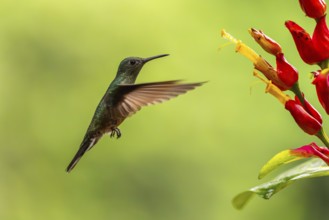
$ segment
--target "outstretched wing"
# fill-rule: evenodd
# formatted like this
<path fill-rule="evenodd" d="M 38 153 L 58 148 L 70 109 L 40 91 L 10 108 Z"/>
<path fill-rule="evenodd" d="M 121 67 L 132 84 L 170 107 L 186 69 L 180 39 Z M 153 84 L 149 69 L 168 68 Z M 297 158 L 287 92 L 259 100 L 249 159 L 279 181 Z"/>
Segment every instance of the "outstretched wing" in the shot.
<path fill-rule="evenodd" d="M 114 95 L 113 100 L 116 100 L 114 104 L 113 113 L 118 116 L 124 118 L 129 116 L 135 113 L 141 109 L 141 107 L 158 103 L 160 103 L 185 93 L 188 91 L 193 89 L 198 86 L 200 86 L 205 82 L 191 83 L 180 83 L 176 80 L 177 81 L 169 81 L 149 83 L 137 84 L 133 84 L 119 85 L 118 89 Z"/>

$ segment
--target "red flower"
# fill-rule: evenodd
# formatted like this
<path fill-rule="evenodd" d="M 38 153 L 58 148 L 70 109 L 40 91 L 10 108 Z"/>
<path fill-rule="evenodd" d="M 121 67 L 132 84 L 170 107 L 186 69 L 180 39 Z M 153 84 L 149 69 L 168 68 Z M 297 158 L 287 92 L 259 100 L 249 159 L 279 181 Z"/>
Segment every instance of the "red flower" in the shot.
<path fill-rule="evenodd" d="M 298 98 L 296 95 L 295 100 L 298 104 L 303 106 L 306 111 L 311 115 L 321 124 L 322 124 L 322 117 L 320 113 L 305 99 L 305 96 L 304 99 L 304 106 Z"/>
<path fill-rule="evenodd" d="M 305 99 L 304 98 L 305 108 L 300 102 L 296 96 L 296 100 L 292 100 L 292 99 L 288 100 L 285 104 L 285 108 L 289 111 L 300 128 L 305 132 L 311 135 L 315 135 L 316 134 L 321 130 L 322 126 L 322 119 L 320 115 L 310 103 Z"/>
<path fill-rule="evenodd" d="M 300 5 L 302 9 L 308 17 L 314 18 L 318 18 L 322 17 L 325 13 L 326 9 L 326 4 L 324 0 L 299 0 Z"/>
<path fill-rule="evenodd" d="M 324 16 L 317 20 L 317 24 L 314 31 L 312 38 L 312 40 L 314 44 L 314 46 L 320 55 L 322 56 L 321 61 L 329 58 L 329 31 L 326 22 L 326 16 Z"/>
<path fill-rule="evenodd" d="M 311 64 L 315 64 L 328 59 L 329 57 L 329 33 L 325 19 L 325 15 L 318 20 L 318 21 L 316 26 L 312 37 L 301 27 L 297 24 L 292 21 L 286 21 L 285 24 L 291 33 L 298 51 L 300 56 L 305 63 Z"/>
<path fill-rule="evenodd" d="M 298 72 L 285 58 L 283 53 L 277 53 L 276 56 L 277 73 L 278 77 L 287 88 L 291 88 L 298 80 Z"/>
<path fill-rule="evenodd" d="M 321 104 L 325 110 L 328 115 L 329 113 L 329 70 L 326 70 L 321 72 L 319 71 L 313 73 L 315 78 L 312 83 L 315 85 L 317 93 L 318 98 Z"/>
<path fill-rule="evenodd" d="M 318 157 L 322 159 L 328 166 L 329 164 L 329 149 L 325 147 L 320 147 L 315 144 L 316 143 L 311 143 L 311 144 L 300 147 L 301 148 L 294 149 L 290 151 L 292 155 L 295 155 L 301 157 Z"/>

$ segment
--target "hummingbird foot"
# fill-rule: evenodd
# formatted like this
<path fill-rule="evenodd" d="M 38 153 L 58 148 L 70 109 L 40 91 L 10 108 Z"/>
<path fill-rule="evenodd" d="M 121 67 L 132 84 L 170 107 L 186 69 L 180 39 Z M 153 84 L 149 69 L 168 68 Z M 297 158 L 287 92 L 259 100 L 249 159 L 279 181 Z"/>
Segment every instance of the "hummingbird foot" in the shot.
<path fill-rule="evenodd" d="M 117 136 L 117 139 L 121 137 L 121 133 L 119 129 L 120 128 L 115 128 L 111 131 L 110 136 L 112 138 L 116 136 Z"/>

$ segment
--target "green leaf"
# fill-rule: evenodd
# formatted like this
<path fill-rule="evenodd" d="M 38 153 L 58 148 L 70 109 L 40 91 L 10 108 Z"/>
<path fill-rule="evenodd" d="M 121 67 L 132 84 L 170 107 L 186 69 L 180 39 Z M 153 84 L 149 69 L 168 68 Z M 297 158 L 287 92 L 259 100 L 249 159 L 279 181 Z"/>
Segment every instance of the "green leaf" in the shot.
<path fill-rule="evenodd" d="M 291 154 L 291 150 L 285 150 L 280 152 L 270 159 L 261 169 L 259 173 L 258 178 L 261 179 L 266 175 L 275 169 L 279 166 L 283 164 L 289 163 L 300 159 L 303 159 L 304 157 L 299 156 Z"/>
<path fill-rule="evenodd" d="M 308 161 L 288 170 L 285 172 L 279 175 L 271 181 L 264 183 L 258 186 L 252 188 L 237 195 L 232 201 L 233 205 L 236 209 L 242 209 L 251 198 L 255 195 L 257 195 L 265 199 L 269 199 L 275 194 L 289 185 L 296 181 L 308 178 L 312 178 L 325 176 L 329 176 L 329 166 L 325 164 L 322 160 L 316 159 L 312 159 Z"/>

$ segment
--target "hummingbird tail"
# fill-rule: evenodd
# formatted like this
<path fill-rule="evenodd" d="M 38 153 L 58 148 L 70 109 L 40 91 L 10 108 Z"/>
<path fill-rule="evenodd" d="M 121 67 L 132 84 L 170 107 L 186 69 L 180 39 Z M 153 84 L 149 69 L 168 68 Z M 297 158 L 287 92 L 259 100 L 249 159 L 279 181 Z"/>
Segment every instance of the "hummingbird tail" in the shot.
<path fill-rule="evenodd" d="M 66 169 L 66 173 L 67 171 L 68 173 L 74 168 L 81 158 L 85 153 L 85 152 L 89 150 L 96 144 L 99 139 L 98 137 L 94 137 L 86 136 L 81 144 L 79 149 L 77 153 L 76 153 L 74 157 Z"/>

